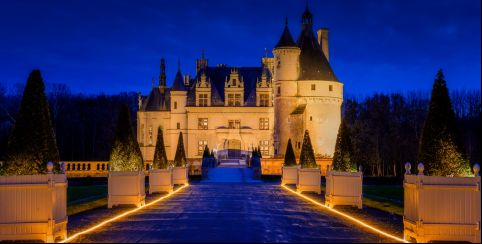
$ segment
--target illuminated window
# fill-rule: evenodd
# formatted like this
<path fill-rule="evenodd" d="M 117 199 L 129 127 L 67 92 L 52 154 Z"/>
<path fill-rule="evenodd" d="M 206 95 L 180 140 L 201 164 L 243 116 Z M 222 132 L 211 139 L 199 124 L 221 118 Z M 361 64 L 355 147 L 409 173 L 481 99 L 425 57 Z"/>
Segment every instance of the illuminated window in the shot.
<path fill-rule="evenodd" d="M 203 130 L 207 130 L 208 128 L 208 118 L 199 118 L 198 121 L 198 129 Z"/>
<path fill-rule="evenodd" d="M 203 155 L 204 149 L 208 144 L 208 141 L 206 140 L 199 140 L 198 143 L 198 155 Z"/>
<path fill-rule="evenodd" d="M 329 91 L 333 91 L 333 86 L 331 85 L 329 85 Z"/>
<path fill-rule="evenodd" d="M 263 107 L 269 107 L 269 95 L 267 94 L 260 94 L 260 106 Z"/>
<path fill-rule="evenodd" d="M 269 130 L 269 118 L 260 118 L 259 121 L 259 129 L 262 130 Z"/>
<path fill-rule="evenodd" d="M 153 143 L 153 130 L 152 126 L 148 128 L 150 129 L 149 130 L 148 134 L 149 138 L 149 145 L 152 145 Z"/>
<path fill-rule="evenodd" d="M 311 84 L 311 89 L 312 91 L 316 90 L 316 85 L 315 84 Z"/>
<path fill-rule="evenodd" d="M 228 106 L 234 106 L 234 94 L 228 94 Z"/>
<path fill-rule="evenodd" d="M 260 150 L 262 155 L 269 155 L 269 140 L 264 140 L 260 141 Z"/>
<path fill-rule="evenodd" d="M 177 125 L 177 129 L 180 129 L 180 123 L 178 121 Z"/>
<path fill-rule="evenodd" d="M 228 128 L 231 129 L 239 129 L 240 127 L 240 121 L 238 120 L 229 120 L 228 123 Z"/>
<path fill-rule="evenodd" d="M 235 94 L 235 106 L 241 106 L 241 94 Z"/>
<path fill-rule="evenodd" d="M 208 105 L 208 94 L 199 94 L 199 106 L 202 107 L 207 107 Z"/>

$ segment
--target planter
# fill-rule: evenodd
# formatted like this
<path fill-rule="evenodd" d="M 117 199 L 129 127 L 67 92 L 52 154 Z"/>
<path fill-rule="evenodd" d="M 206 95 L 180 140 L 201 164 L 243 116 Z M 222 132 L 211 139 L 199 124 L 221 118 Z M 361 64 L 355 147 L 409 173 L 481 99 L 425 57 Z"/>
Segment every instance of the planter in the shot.
<path fill-rule="evenodd" d="M 149 171 L 149 194 L 151 194 L 155 192 L 166 192 L 170 193 L 173 192 L 173 178 L 172 169 L 170 168 L 168 169 L 154 169 Z"/>
<path fill-rule="evenodd" d="M 49 174 L 45 175 L 5 176 L 0 176 L 0 240 L 41 240 L 45 242 L 54 242 L 56 238 L 67 239 L 67 223 L 68 221 L 66 204 L 67 200 L 67 179 L 65 174 L 53 174 L 49 165 Z"/>
<path fill-rule="evenodd" d="M 175 167 L 172 169 L 173 179 L 173 184 L 176 185 L 184 185 L 188 184 L 188 171 L 187 167 Z"/>
<path fill-rule="evenodd" d="M 327 171 L 326 178 L 326 182 L 325 203 L 328 207 L 332 208 L 337 205 L 349 205 L 356 206 L 360 209 L 362 209 L 362 188 L 363 176 L 362 172 L 347 172 L 331 171 Z"/>
<path fill-rule="evenodd" d="M 108 208 L 112 208 L 114 205 L 129 204 L 133 204 L 139 207 L 145 205 L 145 175 L 143 171 L 135 172 L 118 172 L 110 171 L 108 177 Z"/>
<path fill-rule="evenodd" d="M 282 169 L 282 185 L 291 184 L 297 184 L 298 176 L 298 172 L 299 166 L 283 166 Z"/>
<path fill-rule="evenodd" d="M 302 192 L 314 192 L 318 194 L 321 194 L 321 176 L 320 169 L 318 168 L 301 168 L 298 170 L 297 191 L 297 192 L 301 193 Z"/>
<path fill-rule="evenodd" d="M 474 167 L 475 177 L 457 177 L 427 176 L 423 175 L 423 164 L 419 164 L 419 175 L 409 175 L 410 165 L 406 166 L 407 172 L 404 179 L 404 236 L 406 240 L 415 240 L 419 242 L 442 241 L 467 241 L 476 243 L 480 243 L 481 239 L 480 225 L 481 217 L 481 207 L 480 178 L 478 174 L 478 165 Z"/>

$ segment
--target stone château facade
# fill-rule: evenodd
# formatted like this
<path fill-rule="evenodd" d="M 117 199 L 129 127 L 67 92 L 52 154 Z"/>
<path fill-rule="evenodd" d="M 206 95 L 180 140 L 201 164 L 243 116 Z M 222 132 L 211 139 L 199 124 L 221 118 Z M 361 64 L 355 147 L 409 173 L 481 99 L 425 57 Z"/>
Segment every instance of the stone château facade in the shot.
<path fill-rule="evenodd" d="M 159 85 L 153 88 L 148 96 L 140 96 L 137 129 L 138 138 L 145 161 L 152 161 L 157 134 L 157 127 L 162 127 L 168 160 L 172 160 L 175 154 L 179 133 L 183 132 L 185 148 L 188 160 L 195 161 L 201 158 L 205 145 L 212 149 L 218 159 L 234 159 L 242 161 L 255 147 L 259 147 L 264 158 L 283 155 L 289 138 L 292 139 L 295 152 L 299 156 L 304 130 L 309 130 L 315 154 L 319 156 L 333 156 L 337 133 L 341 118 L 341 106 L 343 99 L 343 85 L 336 77 L 329 63 L 328 38 L 328 29 L 319 29 L 315 35 L 312 24 L 312 15 L 307 7 L 302 16 L 302 30 L 296 42 L 292 39 L 287 21 L 281 37 L 273 51 L 274 58 L 263 57 L 258 67 L 230 67 L 225 65 L 209 66 L 204 54 L 196 62 L 196 74 L 193 79 L 188 75 L 182 75 L 179 65 L 172 87 L 166 87 L 165 60 L 161 59 Z"/>

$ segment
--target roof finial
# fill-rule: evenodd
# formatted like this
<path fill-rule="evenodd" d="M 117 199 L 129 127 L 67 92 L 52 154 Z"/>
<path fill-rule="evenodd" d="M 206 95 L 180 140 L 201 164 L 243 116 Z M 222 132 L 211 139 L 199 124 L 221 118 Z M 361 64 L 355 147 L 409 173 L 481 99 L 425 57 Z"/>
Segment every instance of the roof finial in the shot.
<path fill-rule="evenodd" d="M 309 0 L 306 0 L 306 11 L 309 11 Z"/>
<path fill-rule="evenodd" d="M 202 58 L 204 61 L 205 57 L 205 52 L 203 51 L 205 51 L 203 47 L 202 49 Z"/>
<path fill-rule="evenodd" d="M 285 16 L 285 26 L 288 27 L 288 18 L 289 17 Z"/>
<path fill-rule="evenodd" d="M 180 57 L 178 57 L 178 70 L 180 73 Z"/>
<path fill-rule="evenodd" d="M 155 80 L 153 76 L 152 79 L 152 88 L 154 88 Z"/>
<path fill-rule="evenodd" d="M 264 48 L 264 57 L 267 58 L 267 48 Z"/>

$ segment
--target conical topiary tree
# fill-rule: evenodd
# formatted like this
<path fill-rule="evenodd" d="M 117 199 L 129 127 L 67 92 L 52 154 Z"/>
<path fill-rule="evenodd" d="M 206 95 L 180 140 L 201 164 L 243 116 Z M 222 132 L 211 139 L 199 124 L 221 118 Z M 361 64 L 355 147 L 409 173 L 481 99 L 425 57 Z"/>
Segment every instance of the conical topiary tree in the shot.
<path fill-rule="evenodd" d="M 439 70 L 433 85 L 432 93 L 427 116 L 424 125 L 420 142 L 420 147 L 418 157 L 420 162 L 425 163 L 425 174 L 442 176 L 453 175 L 459 176 L 469 174 L 470 170 L 469 165 L 463 153 L 462 147 L 457 133 L 456 120 L 445 79 L 442 70 Z"/>
<path fill-rule="evenodd" d="M 316 163 L 315 157 L 314 153 L 309 134 L 308 130 L 306 130 L 304 134 L 303 142 L 301 150 L 300 159 L 300 164 L 302 168 L 317 168 L 318 166 Z"/>
<path fill-rule="evenodd" d="M 139 145 L 135 138 L 132 126 L 131 127 L 130 111 L 127 105 L 123 105 L 121 108 L 118 119 L 116 131 L 114 140 L 110 156 L 110 171 L 142 171 L 144 166 L 143 160 Z"/>
<path fill-rule="evenodd" d="M 49 161 L 54 162 L 54 170 L 58 172 L 60 168 L 58 163 L 59 161 L 59 154 L 53 129 L 50 114 L 48 103 L 45 93 L 45 85 L 39 70 L 33 70 L 29 76 L 24 90 L 19 112 L 7 145 L 5 160 L 4 164 L 0 169 L 0 174 L 5 175 L 22 175 L 41 174 L 46 173 L 46 166 Z"/>
<path fill-rule="evenodd" d="M 207 145 L 206 145 L 204 149 L 202 158 L 204 159 L 206 158 L 210 158 L 210 151 Z"/>
<path fill-rule="evenodd" d="M 296 166 L 296 159 L 292 145 L 291 140 L 290 138 L 288 141 L 285 157 L 284 160 L 284 166 Z"/>
<path fill-rule="evenodd" d="M 165 148 L 162 129 L 158 126 L 158 130 L 156 146 L 154 154 L 153 164 L 152 164 L 154 169 L 167 169 L 169 166 L 166 153 Z"/>
<path fill-rule="evenodd" d="M 182 167 L 186 166 L 187 161 L 186 158 L 185 151 L 184 147 L 183 140 L 182 132 L 180 132 L 178 142 L 175 156 L 174 161 L 175 166 L 178 167 Z"/>
<path fill-rule="evenodd" d="M 350 133 L 345 121 L 343 119 L 340 125 L 336 142 L 335 150 L 333 158 L 333 168 L 334 170 L 350 172 L 356 171 L 356 165 L 352 159 L 353 154 L 353 150 Z"/>

